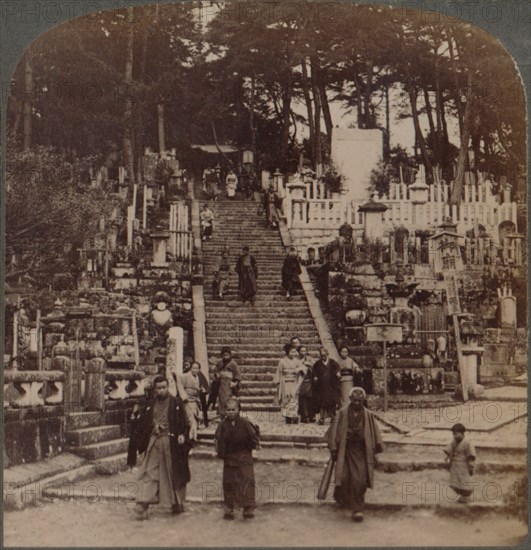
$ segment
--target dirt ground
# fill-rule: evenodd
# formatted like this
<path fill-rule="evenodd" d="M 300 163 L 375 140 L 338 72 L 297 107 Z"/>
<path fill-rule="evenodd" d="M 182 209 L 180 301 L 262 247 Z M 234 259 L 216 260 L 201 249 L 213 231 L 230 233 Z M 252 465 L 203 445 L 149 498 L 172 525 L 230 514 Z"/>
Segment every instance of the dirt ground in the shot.
<path fill-rule="evenodd" d="M 368 514 L 363 524 L 352 523 L 347 513 L 330 506 L 276 506 L 259 508 L 254 520 L 243 520 L 240 516 L 233 521 L 222 520 L 222 508 L 216 505 L 188 504 L 185 513 L 179 516 L 172 516 L 165 510 L 154 508 L 148 521 L 133 521 L 129 505 L 117 502 L 103 502 L 92 503 L 80 500 L 43 504 L 21 511 L 5 512 L 4 517 L 4 547 L 87 547 L 191 547 L 212 546 L 220 547 L 337 546 L 361 547 L 366 546 L 507 546 L 522 543 L 527 534 L 527 526 L 513 519 L 492 515 L 473 520 L 456 517 L 438 517 L 434 511 L 380 512 Z"/>

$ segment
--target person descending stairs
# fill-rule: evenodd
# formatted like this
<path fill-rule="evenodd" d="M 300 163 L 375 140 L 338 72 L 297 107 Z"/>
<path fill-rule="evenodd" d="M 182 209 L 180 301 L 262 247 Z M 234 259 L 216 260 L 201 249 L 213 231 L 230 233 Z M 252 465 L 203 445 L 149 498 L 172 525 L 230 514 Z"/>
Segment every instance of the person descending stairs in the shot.
<path fill-rule="evenodd" d="M 301 344 L 307 346 L 310 356 L 317 361 L 320 344 L 320 340 L 303 291 L 299 287 L 288 301 L 281 280 L 282 265 L 286 253 L 278 229 L 267 228 L 264 217 L 257 215 L 257 202 L 233 200 L 213 204 L 215 227 L 213 239 L 203 243 L 204 281 L 207 349 L 210 363 L 219 361 L 222 346 L 230 346 L 233 357 L 240 367 L 242 378 L 240 395 L 242 404 L 246 410 L 276 410 L 273 404 L 276 389 L 273 379 L 277 364 L 284 354 L 283 347 L 295 336 L 300 338 Z M 257 264 L 257 291 L 253 305 L 244 304 L 238 292 L 238 277 L 235 267 L 244 246 L 248 246 Z M 222 299 L 211 292 L 215 272 L 223 252 L 227 252 L 230 265 L 229 288 Z"/>

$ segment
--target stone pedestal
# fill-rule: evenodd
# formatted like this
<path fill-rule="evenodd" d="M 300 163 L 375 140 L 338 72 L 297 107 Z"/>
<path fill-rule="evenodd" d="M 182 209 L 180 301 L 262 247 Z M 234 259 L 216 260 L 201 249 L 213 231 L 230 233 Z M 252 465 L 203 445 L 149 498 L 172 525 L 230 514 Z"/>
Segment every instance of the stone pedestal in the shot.
<path fill-rule="evenodd" d="M 98 411 L 104 410 L 104 404 L 105 396 L 104 392 L 105 378 L 105 360 L 102 358 L 95 358 L 87 362 L 85 374 L 85 407 L 87 410 Z"/>

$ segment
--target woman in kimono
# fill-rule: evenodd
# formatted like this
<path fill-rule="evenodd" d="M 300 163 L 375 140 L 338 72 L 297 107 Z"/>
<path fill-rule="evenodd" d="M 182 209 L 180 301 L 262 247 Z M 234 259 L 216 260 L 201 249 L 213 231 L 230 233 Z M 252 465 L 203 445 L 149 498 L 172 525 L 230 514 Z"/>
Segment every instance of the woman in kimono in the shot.
<path fill-rule="evenodd" d="M 213 233 L 214 215 L 212 211 L 207 204 L 205 204 L 202 211 L 200 215 L 200 220 L 201 228 L 202 240 L 211 239 Z"/>
<path fill-rule="evenodd" d="M 238 366 L 232 358 L 231 350 L 227 347 L 223 347 L 221 351 L 222 353 L 222 359 L 218 364 L 215 371 L 215 379 L 219 382 L 218 399 L 218 410 L 222 420 L 225 417 L 227 404 L 229 398 L 238 396 L 241 377 Z"/>
<path fill-rule="evenodd" d="M 351 389 L 354 385 L 358 385 L 358 383 L 355 384 L 355 379 L 359 379 L 359 374 L 361 370 L 357 363 L 349 356 L 349 349 L 345 346 L 340 347 L 340 357 L 338 361 L 341 375 L 340 384 L 340 399 L 341 397 L 340 407 L 346 406 L 350 403 L 349 394 Z"/>
<path fill-rule="evenodd" d="M 281 407 L 281 413 L 285 418 L 287 424 L 298 423 L 298 397 L 299 387 L 306 372 L 306 368 L 300 360 L 297 349 L 289 344 L 285 345 L 285 357 L 280 360 L 276 371 L 275 381 L 278 385 L 277 396 L 277 402 Z"/>
<path fill-rule="evenodd" d="M 193 362 L 189 371 L 179 376 L 182 385 L 188 397 L 188 403 L 195 417 L 197 424 L 199 424 L 201 403 L 201 394 L 204 390 L 201 383 L 200 372 L 200 364 L 196 362 Z"/>
<path fill-rule="evenodd" d="M 219 263 L 217 267 L 217 291 L 221 299 L 228 290 L 229 286 L 231 269 L 227 252 L 223 252 Z"/>
<path fill-rule="evenodd" d="M 228 198 L 233 199 L 234 199 L 238 183 L 238 179 L 234 171 L 235 170 L 230 170 L 226 178 L 226 184 L 227 194 Z"/>
<path fill-rule="evenodd" d="M 327 440 L 332 459 L 336 461 L 334 498 L 343 508 L 349 508 L 352 512 L 352 520 L 358 522 L 363 521 L 363 515 L 366 489 L 374 486 L 374 467 L 376 460 L 375 455 L 383 451 L 383 444 L 377 423 L 373 414 L 363 406 L 366 395 L 363 388 L 355 387 L 350 390 L 350 404 L 342 408 L 332 421 L 327 434 Z"/>
<path fill-rule="evenodd" d="M 218 457 L 223 459 L 224 463 L 223 474 L 223 491 L 225 507 L 224 518 L 228 520 L 234 519 L 234 506 L 242 506 L 244 519 L 254 518 L 255 500 L 255 482 L 252 451 L 259 445 L 259 428 L 247 419 L 240 416 L 240 408 L 238 400 L 230 397 L 226 405 L 226 417 L 219 425 L 215 434 L 216 448 Z"/>
<path fill-rule="evenodd" d="M 457 502 L 462 503 L 468 503 L 473 490 L 473 486 L 471 482 L 471 477 L 474 472 L 476 454 L 473 444 L 469 441 L 465 441 L 465 425 L 458 423 L 451 428 L 453 435 L 453 441 L 444 450 L 450 469 L 450 486 L 459 496 Z"/>

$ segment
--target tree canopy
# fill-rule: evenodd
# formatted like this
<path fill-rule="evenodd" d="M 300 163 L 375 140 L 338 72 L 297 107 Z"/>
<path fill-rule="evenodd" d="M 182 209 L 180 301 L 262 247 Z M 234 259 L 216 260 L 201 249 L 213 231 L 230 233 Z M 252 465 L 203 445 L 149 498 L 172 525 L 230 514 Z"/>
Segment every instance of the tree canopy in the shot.
<path fill-rule="evenodd" d="M 142 179 L 141 155 L 145 145 L 163 149 L 168 146 L 186 149 L 191 143 L 225 143 L 252 148 L 264 166 L 292 169 L 304 142 L 301 128 L 306 127 L 308 153 L 315 167 L 329 161 L 331 136 L 335 125 L 333 103 L 351 110 L 359 128 L 382 128 L 388 137 L 391 112 L 411 121 L 415 134 L 414 149 L 430 180 L 436 166 L 446 180 L 455 182 L 451 200 L 458 203 L 465 170 L 477 169 L 514 180 L 526 170 L 525 101 L 522 84 L 514 61 L 497 40 L 475 26 L 449 18 L 429 24 L 413 11 L 373 5 L 336 4 L 331 12 L 316 11 L 319 6 L 304 3 L 308 9 L 260 12 L 233 0 L 210 4 L 211 21 L 203 25 L 200 3 L 157 4 L 106 11 L 66 22 L 37 39 L 28 49 L 15 74 L 8 106 L 8 126 L 20 148 L 51 147 L 61 152 L 75 152 L 80 157 L 105 153 L 111 144 L 117 144 L 134 182 Z M 390 104 L 390 95 L 402 97 L 401 108 Z M 459 128 L 457 140 L 451 135 L 450 126 Z"/>

